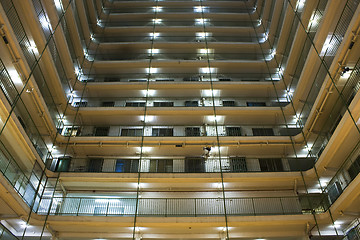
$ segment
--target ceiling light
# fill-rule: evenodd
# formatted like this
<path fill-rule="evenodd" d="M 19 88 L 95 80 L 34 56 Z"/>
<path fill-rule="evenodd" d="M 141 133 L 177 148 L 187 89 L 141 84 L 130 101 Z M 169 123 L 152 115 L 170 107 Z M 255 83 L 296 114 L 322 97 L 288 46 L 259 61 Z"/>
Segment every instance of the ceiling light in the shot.
<path fill-rule="evenodd" d="M 163 7 L 159 6 L 154 6 L 153 9 L 154 12 L 159 12 L 163 10 Z"/>
<path fill-rule="evenodd" d="M 146 68 L 147 73 L 149 74 L 153 74 L 158 72 L 158 68 L 154 68 L 150 67 L 151 68 Z"/>
<path fill-rule="evenodd" d="M 153 22 L 156 24 L 161 24 L 162 23 L 162 19 L 153 19 Z"/>
<path fill-rule="evenodd" d="M 8 70 L 8 72 L 10 76 L 10 77 L 14 84 L 22 84 L 22 79 L 21 79 L 19 74 L 18 73 L 15 69 L 11 70 Z"/>
<path fill-rule="evenodd" d="M 200 13 L 205 11 L 208 7 L 202 6 L 195 6 L 194 8 L 194 12 Z"/>
<path fill-rule="evenodd" d="M 208 22 L 208 19 L 198 18 L 200 19 L 195 19 L 195 24 L 200 25 L 200 24 L 204 24 L 204 23 Z"/>
<path fill-rule="evenodd" d="M 160 33 L 153 32 L 155 33 L 150 33 L 149 36 L 154 39 L 160 36 Z"/>

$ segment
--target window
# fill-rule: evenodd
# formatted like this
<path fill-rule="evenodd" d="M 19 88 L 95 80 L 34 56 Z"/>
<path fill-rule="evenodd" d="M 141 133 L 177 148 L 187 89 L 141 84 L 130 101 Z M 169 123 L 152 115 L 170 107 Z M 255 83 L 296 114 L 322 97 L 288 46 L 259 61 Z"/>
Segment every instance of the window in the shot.
<path fill-rule="evenodd" d="M 260 167 L 261 171 L 270 172 L 283 171 L 283 167 L 281 158 L 261 158 L 263 159 L 259 159 Z"/>
<path fill-rule="evenodd" d="M 219 81 L 231 81 L 231 79 L 229 78 L 219 78 Z"/>
<path fill-rule="evenodd" d="M 233 172 L 246 172 L 247 170 L 246 162 L 246 158 L 244 157 L 231 157 L 229 158 L 230 166 L 230 171 Z"/>
<path fill-rule="evenodd" d="M 173 129 L 171 128 L 153 128 L 152 131 L 152 136 L 162 137 L 163 136 L 173 136 Z"/>
<path fill-rule="evenodd" d="M 198 105 L 198 101 L 185 101 L 185 106 L 188 107 L 197 107 Z"/>
<path fill-rule="evenodd" d="M 226 132 L 227 136 L 241 136 L 241 128 L 239 127 L 226 127 Z"/>
<path fill-rule="evenodd" d="M 68 127 L 70 128 L 65 128 L 64 135 L 65 136 L 70 136 L 74 137 L 75 136 L 79 136 L 80 134 L 80 128 L 78 127 L 72 127 L 74 128 Z"/>
<path fill-rule="evenodd" d="M 201 173 L 205 172 L 205 159 L 202 157 L 186 157 L 185 160 L 185 172 L 190 173 Z"/>
<path fill-rule="evenodd" d="M 175 80 L 173 79 L 156 79 L 155 81 L 163 82 L 167 82 L 171 81 L 171 82 Z"/>
<path fill-rule="evenodd" d="M 116 82 L 120 81 L 120 78 L 112 77 L 105 77 L 104 80 L 104 82 Z"/>
<path fill-rule="evenodd" d="M 172 102 L 154 102 L 154 107 L 173 107 L 174 105 L 174 103 Z"/>
<path fill-rule="evenodd" d="M 89 161 L 89 166 L 88 171 L 91 172 L 101 172 L 103 164 L 104 159 L 102 158 L 90 158 Z"/>
<path fill-rule="evenodd" d="M 171 159 L 151 159 L 150 162 L 150 167 L 149 172 L 155 172 L 162 173 L 169 172 L 173 172 L 173 160 Z"/>
<path fill-rule="evenodd" d="M 235 101 L 229 101 L 225 100 L 224 102 L 223 100 L 223 106 L 226 107 L 230 107 L 235 106 Z"/>
<path fill-rule="evenodd" d="M 145 107 L 145 102 L 126 102 L 125 106 L 128 107 Z"/>
<path fill-rule="evenodd" d="M 116 162 L 115 168 L 115 172 L 121 172 L 125 173 L 138 172 L 138 170 L 139 160 L 121 159 L 117 159 Z"/>
<path fill-rule="evenodd" d="M 200 81 L 200 79 L 197 75 L 196 77 L 187 77 L 183 78 L 183 81 Z"/>
<path fill-rule="evenodd" d="M 252 128 L 253 136 L 274 136 L 274 133 L 272 128 Z"/>
<path fill-rule="evenodd" d="M 147 82 L 147 79 L 130 79 L 127 81 L 132 82 Z"/>
<path fill-rule="evenodd" d="M 264 102 L 247 102 L 247 106 L 251 107 L 266 106 L 266 103 Z"/>
<path fill-rule="evenodd" d="M 95 130 L 94 135 L 97 136 L 108 136 L 110 128 L 111 127 L 95 127 Z"/>
<path fill-rule="evenodd" d="M 115 102 L 113 101 L 105 101 L 107 102 L 102 102 L 102 107 L 114 107 L 115 106 Z"/>
<path fill-rule="evenodd" d="M 357 158 L 349 168 L 348 171 L 349 175 L 352 181 L 359 173 L 360 171 L 360 156 L 357 157 Z"/>
<path fill-rule="evenodd" d="M 123 128 L 121 131 L 121 136 L 142 136 L 142 129 L 140 128 Z"/>
<path fill-rule="evenodd" d="M 186 127 L 185 130 L 185 136 L 200 136 L 201 132 L 200 131 L 200 127 Z"/>
<path fill-rule="evenodd" d="M 83 101 L 81 102 L 74 102 L 73 105 L 75 107 L 86 107 L 87 106 L 87 102 Z"/>

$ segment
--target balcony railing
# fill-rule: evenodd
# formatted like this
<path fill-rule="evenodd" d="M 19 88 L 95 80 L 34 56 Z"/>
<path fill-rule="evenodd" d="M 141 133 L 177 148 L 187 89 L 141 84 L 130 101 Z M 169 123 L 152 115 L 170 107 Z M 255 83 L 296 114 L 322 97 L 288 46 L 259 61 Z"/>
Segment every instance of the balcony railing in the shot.
<path fill-rule="evenodd" d="M 137 158 L 127 156 L 116 158 L 101 158 L 97 157 L 89 158 L 73 158 L 69 156 L 60 157 L 53 162 L 51 170 L 59 172 L 96 172 L 119 173 L 207 173 L 221 173 L 264 172 L 278 172 L 305 171 L 311 168 L 314 164 L 316 158 L 247 158 L 239 156 L 221 157 L 221 166 L 219 159 L 215 157 L 210 157 L 203 155 L 189 157 L 181 156 L 171 158 L 143 157 L 141 161 Z"/>
<path fill-rule="evenodd" d="M 224 125 L 212 126 L 207 125 L 199 126 L 201 125 L 191 126 L 144 126 L 117 126 L 114 125 L 110 126 L 98 126 L 78 125 L 72 126 L 66 125 L 58 130 L 63 136 L 82 137 L 88 137 L 92 136 L 101 137 L 139 137 L 143 136 L 148 137 L 214 137 L 218 136 L 223 137 L 230 136 L 228 137 L 245 136 L 294 136 L 301 133 L 301 127 L 294 123 L 295 124 L 261 125 L 253 125 L 249 126 L 245 125 L 237 125 L 239 126 L 230 125 L 222 126 Z"/>
<path fill-rule="evenodd" d="M 180 35 L 181 33 L 170 35 L 165 32 L 160 35 L 162 37 L 156 38 L 156 42 L 183 42 L 187 43 L 200 42 L 217 42 L 252 43 L 257 43 L 263 41 L 264 37 L 262 33 L 259 37 L 253 36 L 248 36 L 238 35 L 234 33 L 220 34 L 214 32 L 210 33 L 199 33 L 194 31 L 193 35 L 187 35 L 190 33 Z M 152 32 L 150 28 L 148 33 L 141 34 L 126 34 L 126 36 L 116 36 L 116 33 L 114 33 L 110 36 L 105 34 L 101 35 L 94 35 L 93 37 L 95 41 L 102 43 L 111 42 L 111 43 L 128 42 L 134 43 L 139 42 L 144 42 L 148 43 L 152 38 L 148 36 Z M 229 31 L 233 31 L 231 28 Z"/>
<path fill-rule="evenodd" d="M 219 90 L 202 90 L 202 94 L 207 95 L 206 97 L 165 97 L 129 97 L 125 98 L 113 97 L 72 97 L 71 102 L 73 107 L 145 107 L 145 102 L 147 107 L 197 107 L 210 107 L 214 105 L 217 107 L 274 107 L 285 106 L 290 103 L 290 99 L 287 97 L 282 97 L 254 98 L 225 97 L 220 98 L 210 96 L 213 94 L 218 94 Z M 144 95 L 146 94 L 146 90 L 142 90 Z"/>
<path fill-rule="evenodd" d="M 226 198 L 225 200 L 221 198 L 121 198 L 97 198 L 75 197 L 54 197 L 53 199 L 49 198 L 43 198 L 36 209 L 36 213 L 43 215 L 84 216 L 134 216 L 136 211 L 137 216 L 152 217 L 180 217 L 223 216 L 225 212 L 224 206 L 226 206 L 226 211 L 227 215 L 238 216 L 284 215 L 290 215 L 306 213 L 307 209 L 303 209 L 299 197 L 265 197 L 243 198 Z"/>
<path fill-rule="evenodd" d="M 135 83 L 158 82 L 184 82 L 188 83 L 190 82 L 199 83 L 201 82 L 208 83 L 211 81 L 215 83 L 240 82 L 238 81 L 249 82 L 263 82 L 280 81 L 280 76 L 276 73 L 270 73 L 272 74 L 264 73 L 215 73 L 210 75 L 205 73 L 201 74 L 195 72 L 186 74 L 182 73 L 152 73 L 151 75 L 147 74 L 131 73 L 122 73 L 110 75 L 85 75 L 81 76 L 80 80 L 88 82 L 124 82 Z"/>
<path fill-rule="evenodd" d="M 197 61 L 204 61 L 209 60 L 220 61 L 224 60 L 245 61 L 262 61 L 264 60 L 269 61 L 274 57 L 270 54 L 264 56 L 263 54 L 245 53 L 232 53 L 224 52 L 204 54 L 199 54 L 195 52 L 173 53 L 162 53 L 150 54 L 145 51 L 142 53 L 130 53 L 132 52 L 125 53 L 121 52 L 117 53 L 116 52 L 109 54 L 87 54 L 87 58 L 91 61 L 125 61 L 129 60 L 146 61 L 149 59 L 156 60 L 174 60 Z"/>

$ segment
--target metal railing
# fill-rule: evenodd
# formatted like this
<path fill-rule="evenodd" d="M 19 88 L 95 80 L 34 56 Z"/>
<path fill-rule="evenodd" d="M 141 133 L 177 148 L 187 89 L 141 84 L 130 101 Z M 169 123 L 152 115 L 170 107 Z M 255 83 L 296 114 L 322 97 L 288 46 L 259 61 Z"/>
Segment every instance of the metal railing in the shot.
<path fill-rule="evenodd" d="M 88 216 L 135 216 L 136 202 L 136 198 L 99 198 L 77 197 L 55 197 L 52 199 L 43 197 L 36 211 L 37 214 L 44 215 L 48 214 L 51 215 Z M 188 217 L 213 216 L 224 215 L 224 203 L 222 198 L 140 198 L 138 201 L 137 216 Z M 301 205 L 299 197 L 254 197 L 250 198 L 226 198 L 225 201 L 227 214 L 235 216 L 250 216 L 273 215 L 290 215 L 303 214 L 303 209 Z"/>

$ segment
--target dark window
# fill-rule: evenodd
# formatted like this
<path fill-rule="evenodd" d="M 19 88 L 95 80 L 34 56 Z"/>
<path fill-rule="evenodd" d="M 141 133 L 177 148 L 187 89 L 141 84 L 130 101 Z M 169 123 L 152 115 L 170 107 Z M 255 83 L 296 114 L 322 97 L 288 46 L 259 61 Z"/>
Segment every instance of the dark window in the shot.
<path fill-rule="evenodd" d="M 185 106 L 188 107 L 197 107 L 198 105 L 198 101 L 185 101 Z"/>
<path fill-rule="evenodd" d="M 150 162 L 150 168 L 149 172 L 155 172 L 162 173 L 169 172 L 173 172 L 173 160 L 171 159 L 151 159 Z"/>
<path fill-rule="evenodd" d="M 174 103 L 172 102 L 154 102 L 154 107 L 173 107 L 174 105 Z"/>
<path fill-rule="evenodd" d="M 274 136 L 274 133 L 272 128 L 252 128 L 253 136 Z"/>
<path fill-rule="evenodd" d="M 163 82 L 167 82 L 171 81 L 171 82 L 175 80 L 173 79 L 156 79 L 155 81 Z"/>
<path fill-rule="evenodd" d="M 198 127 L 186 127 L 185 130 L 185 136 L 200 136 L 200 128 Z"/>
<path fill-rule="evenodd" d="M 145 106 L 145 102 L 126 102 L 125 106 L 128 107 L 144 107 Z"/>
<path fill-rule="evenodd" d="M 339 182 L 337 181 L 335 181 L 328 189 L 328 195 L 331 202 L 332 203 L 334 203 L 339 196 L 340 196 L 343 191 L 341 186 Z"/>
<path fill-rule="evenodd" d="M 264 102 L 247 102 L 247 106 L 253 107 L 262 106 L 266 106 L 266 103 Z"/>
<path fill-rule="evenodd" d="M 205 159 L 202 157 L 186 157 L 185 160 L 185 172 L 190 173 L 201 173 L 205 172 Z"/>
<path fill-rule="evenodd" d="M 87 106 L 87 102 L 83 101 L 84 102 L 74 102 L 74 107 L 86 107 Z"/>
<path fill-rule="evenodd" d="M 101 158 L 90 158 L 89 161 L 89 166 L 88 171 L 91 172 L 101 172 L 103 164 L 103 161 L 105 161 Z"/>
<path fill-rule="evenodd" d="M 142 129 L 140 128 L 129 128 L 127 129 L 125 128 L 121 130 L 121 136 L 142 136 Z"/>
<path fill-rule="evenodd" d="M 353 163 L 348 170 L 349 175 L 352 181 L 359 173 L 360 171 L 360 156 L 358 156 L 356 160 Z"/>
<path fill-rule="evenodd" d="M 247 170 L 246 162 L 246 158 L 244 157 L 231 157 L 229 158 L 230 162 L 230 171 L 233 172 L 246 172 Z"/>
<path fill-rule="evenodd" d="M 112 77 L 105 77 L 104 80 L 104 82 L 116 82 L 120 81 L 120 78 Z"/>
<path fill-rule="evenodd" d="M 115 102 L 113 101 L 105 101 L 107 102 L 102 102 L 102 107 L 114 107 L 115 106 Z"/>
<path fill-rule="evenodd" d="M 76 127 L 72 128 L 66 128 L 64 132 L 64 136 L 79 136 L 80 134 L 80 129 L 79 127 Z"/>
<path fill-rule="evenodd" d="M 200 81 L 200 78 L 196 76 L 197 77 L 187 77 L 183 78 L 183 81 Z"/>
<path fill-rule="evenodd" d="M 145 82 L 148 80 L 146 79 L 130 79 L 127 81 L 132 82 Z"/>
<path fill-rule="evenodd" d="M 134 172 L 138 172 L 138 170 L 139 160 L 120 159 L 119 159 L 117 159 L 116 162 L 115 168 L 115 172 L 120 172 L 127 173 Z"/>
<path fill-rule="evenodd" d="M 152 136 L 160 136 L 158 137 L 167 136 L 173 136 L 173 129 L 171 128 L 153 128 L 152 131 Z"/>
<path fill-rule="evenodd" d="M 225 100 L 224 102 L 223 100 L 223 106 L 228 107 L 236 106 L 235 105 L 235 101 L 229 101 Z"/>
<path fill-rule="evenodd" d="M 281 158 L 261 158 L 263 159 L 259 159 L 260 167 L 261 171 L 271 172 L 282 171 L 283 171 L 283 167 Z"/>
<path fill-rule="evenodd" d="M 95 131 L 94 135 L 97 136 L 108 136 L 110 127 L 95 127 Z"/>
<path fill-rule="evenodd" d="M 231 79 L 229 78 L 219 78 L 219 81 L 231 81 Z"/>
<path fill-rule="evenodd" d="M 58 160 L 55 170 L 55 171 L 62 172 L 67 172 L 69 170 L 71 159 L 72 161 L 72 157 L 68 156 L 64 156 L 66 157 L 59 157 Z"/>
<path fill-rule="evenodd" d="M 239 127 L 226 127 L 226 132 L 227 136 L 241 136 L 241 128 Z"/>

